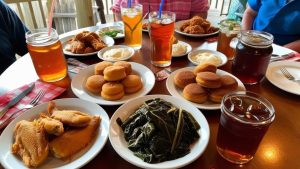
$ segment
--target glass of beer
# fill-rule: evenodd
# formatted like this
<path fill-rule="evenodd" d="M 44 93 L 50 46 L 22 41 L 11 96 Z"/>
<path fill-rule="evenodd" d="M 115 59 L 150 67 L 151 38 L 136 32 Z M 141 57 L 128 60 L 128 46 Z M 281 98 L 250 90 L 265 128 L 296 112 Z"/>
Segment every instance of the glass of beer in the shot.
<path fill-rule="evenodd" d="M 228 60 L 232 60 L 235 54 L 235 49 L 230 46 L 230 43 L 232 39 L 236 37 L 239 32 L 241 28 L 240 24 L 236 21 L 228 19 L 220 22 L 220 32 L 218 38 L 217 47 L 217 51 L 218 51 L 226 55 L 228 59 Z"/>
<path fill-rule="evenodd" d="M 54 82 L 63 79 L 67 74 L 67 66 L 65 58 L 63 53 L 62 46 L 57 33 L 55 29 L 51 29 L 50 34 L 48 34 L 48 28 L 40 28 L 42 29 L 37 29 L 30 31 L 26 32 L 26 37 L 27 47 L 37 74 L 42 81 L 49 82 Z"/>
<path fill-rule="evenodd" d="M 243 164 L 249 162 L 254 156 L 258 148 L 260 143 L 268 129 L 270 125 L 274 120 L 275 116 L 274 109 L 272 105 L 269 101 L 255 93 L 246 91 L 237 91 L 228 94 L 223 97 L 221 104 L 221 114 L 217 138 L 217 150 L 222 157 L 228 161 L 238 164 Z"/>
<path fill-rule="evenodd" d="M 142 9 L 143 9 L 141 4 L 136 3 L 132 3 L 130 8 L 126 3 L 122 3 L 121 6 L 121 16 L 124 24 L 125 36 L 125 44 L 137 50 L 141 48 L 142 44 L 142 13 L 143 13 Z"/>
<path fill-rule="evenodd" d="M 149 34 L 150 38 L 151 54 L 151 62 L 154 66 L 163 67 L 169 66 L 171 64 L 172 52 L 173 37 L 175 24 L 175 14 L 174 12 L 164 11 L 161 12 L 161 17 L 159 17 L 159 13 L 155 11 L 156 12 L 151 12 L 149 15 Z"/>
<path fill-rule="evenodd" d="M 273 36 L 267 32 L 252 30 L 242 31 L 238 36 L 238 43 L 236 47 L 235 57 L 233 61 L 232 68 L 232 73 L 236 76 L 245 84 L 250 84 L 248 85 L 259 83 L 265 75 L 267 68 L 268 67 L 273 50 L 272 46 L 273 40 Z"/>

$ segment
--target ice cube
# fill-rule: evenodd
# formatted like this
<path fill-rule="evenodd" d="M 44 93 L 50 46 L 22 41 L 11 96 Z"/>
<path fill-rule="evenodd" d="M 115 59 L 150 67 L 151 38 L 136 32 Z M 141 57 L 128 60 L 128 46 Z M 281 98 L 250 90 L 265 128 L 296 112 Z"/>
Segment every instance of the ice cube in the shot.
<path fill-rule="evenodd" d="M 241 98 L 237 97 L 231 97 L 230 100 L 231 104 L 239 106 L 243 106 L 242 105 L 243 102 Z"/>
<path fill-rule="evenodd" d="M 270 114 L 268 109 L 265 105 L 261 103 L 256 103 L 258 104 L 252 104 L 248 106 L 247 111 L 248 112 L 252 114 L 252 115 L 256 117 L 257 120 L 261 119 L 265 119 L 269 117 L 269 113 Z"/>
<path fill-rule="evenodd" d="M 168 18 L 164 18 L 166 19 L 162 19 L 161 23 L 164 24 L 169 24 L 173 22 L 172 19 Z"/>

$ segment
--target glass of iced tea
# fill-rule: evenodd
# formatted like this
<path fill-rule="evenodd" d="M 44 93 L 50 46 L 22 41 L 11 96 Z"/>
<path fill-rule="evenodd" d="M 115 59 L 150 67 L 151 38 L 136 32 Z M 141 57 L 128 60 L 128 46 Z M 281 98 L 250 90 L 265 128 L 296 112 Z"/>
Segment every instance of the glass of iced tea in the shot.
<path fill-rule="evenodd" d="M 227 94 L 223 98 L 221 104 L 221 114 L 217 138 L 217 150 L 222 157 L 227 160 L 233 163 L 239 164 L 243 164 L 249 162 L 254 156 L 257 150 L 259 145 L 270 125 L 273 121 L 275 117 L 274 109 L 272 105 L 269 101 L 255 93 L 246 91 L 238 91 Z"/>
<path fill-rule="evenodd" d="M 239 41 L 236 47 L 236 51 L 232 66 L 232 70 L 233 74 L 239 78 L 244 84 L 255 84 L 261 81 L 265 75 L 273 50 L 272 46 L 273 40 L 273 36 L 267 32 L 252 30 L 248 30 L 246 31 L 241 31 L 238 37 Z"/>
<path fill-rule="evenodd" d="M 217 51 L 218 51 L 226 55 L 228 59 L 228 60 L 232 60 L 235 54 L 235 49 L 230 46 L 230 43 L 233 38 L 235 38 L 241 29 L 241 28 L 240 24 L 236 21 L 228 19 L 220 22 L 220 32 L 218 38 L 217 47 Z"/>
<path fill-rule="evenodd" d="M 67 74 L 67 66 L 65 58 L 63 53 L 62 46 L 57 33 L 55 29 L 51 29 L 49 36 L 47 28 L 40 28 L 42 29 L 37 29 L 26 32 L 26 37 L 27 47 L 29 52 L 35 69 L 37 74 L 42 81 L 49 82 L 54 82 L 63 79 Z"/>
<path fill-rule="evenodd" d="M 173 38 L 175 23 L 175 12 L 163 11 L 162 10 L 161 17 L 159 17 L 159 13 L 155 11 L 149 14 L 149 34 L 150 38 L 151 54 L 151 61 L 153 65 L 160 67 L 165 67 L 171 65 L 172 51 Z"/>
<path fill-rule="evenodd" d="M 122 3 L 124 4 L 121 4 L 121 16 L 124 24 L 125 36 L 125 44 L 136 49 L 136 50 L 141 48 L 142 46 L 142 17 L 143 9 L 141 4 L 136 3 L 132 3 L 130 8 L 126 3 Z"/>

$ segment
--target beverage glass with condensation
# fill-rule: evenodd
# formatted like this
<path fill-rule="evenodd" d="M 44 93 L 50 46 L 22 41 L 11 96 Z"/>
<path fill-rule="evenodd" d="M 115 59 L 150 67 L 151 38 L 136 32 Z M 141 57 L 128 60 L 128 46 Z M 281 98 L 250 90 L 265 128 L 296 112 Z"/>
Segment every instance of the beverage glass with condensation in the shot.
<path fill-rule="evenodd" d="M 238 42 L 236 46 L 235 58 L 232 63 L 232 73 L 237 77 L 245 84 L 249 85 L 259 83 L 264 77 L 268 67 L 273 50 L 272 46 L 273 40 L 273 36 L 269 33 L 261 31 L 253 30 L 248 30 L 246 31 L 241 31 L 238 37 Z"/>
<path fill-rule="evenodd" d="M 141 4 L 136 3 L 132 3 L 131 7 L 128 7 L 126 3 L 122 3 L 121 6 L 121 16 L 124 24 L 125 36 L 125 44 L 137 50 L 141 48 L 142 46 L 142 17 L 143 9 Z"/>
<path fill-rule="evenodd" d="M 218 51 L 226 55 L 228 59 L 228 60 L 232 60 L 234 57 L 235 53 L 235 49 L 230 46 L 230 43 L 232 39 L 236 37 L 239 32 L 240 32 L 241 28 L 240 24 L 236 21 L 228 19 L 227 19 L 220 22 L 220 32 L 218 38 L 217 47 L 217 51 Z"/>
<path fill-rule="evenodd" d="M 27 32 L 26 37 L 27 47 L 37 74 L 42 81 L 49 82 L 54 82 L 63 79 L 67 74 L 67 66 L 65 58 L 63 53 L 62 46 L 57 33 L 55 29 L 51 29 L 49 36 L 47 28 L 41 28 L 39 29 L 35 29 Z"/>
<path fill-rule="evenodd" d="M 238 91 L 227 94 L 223 98 L 221 104 L 221 114 L 217 138 L 217 150 L 222 157 L 227 160 L 233 163 L 239 164 L 243 164 L 249 162 L 254 156 L 258 148 L 260 143 L 268 129 L 271 123 L 274 121 L 275 115 L 274 109 L 272 105 L 269 101 L 255 93 L 246 91 Z"/>
<path fill-rule="evenodd" d="M 166 67 L 170 65 L 171 65 L 172 51 L 173 38 L 175 23 L 175 17 L 176 17 L 174 12 L 164 11 L 162 11 L 161 16 L 159 19 L 158 12 L 156 11 L 149 13 L 149 31 L 151 51 L 151 63 L 155 66 L 162 67 Z"/>

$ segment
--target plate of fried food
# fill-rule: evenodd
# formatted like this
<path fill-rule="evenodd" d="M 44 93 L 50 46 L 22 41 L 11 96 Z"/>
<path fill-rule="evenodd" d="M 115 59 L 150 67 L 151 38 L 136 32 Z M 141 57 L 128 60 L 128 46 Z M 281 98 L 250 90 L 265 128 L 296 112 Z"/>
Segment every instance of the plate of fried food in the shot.
<path fill-rule="evenodd" d="M 112 37 L 106 36 L 99 36 L 96 32 L 83 31 L 75 35 L 71 35 L 64 39 L 69 39 L 64 42 L 63 43 L 63 50 L 64 54 L 74 56 L 83 56 L 96 55 L 98 51 L 106 47 L 114 45 L 114 41 Z"/>
<path fill-rule="evenodd" d="M 167 89 L 171 95 L 182 99 L 190 101 L 192 104 L 201 109 L 212 110 L 220 109 L 220 104 L 222 99 L 224 95 L 230 92 L 238 90 L 239 91 L 246 91 L 245 87 L 239 79 L 233 75 L 225 71 L 219 69 L 213 64 L 205 62 L 195 67 L 188 67 L 179 69 L 171 73 L 166 82 Z"/>
<path fill-rule="evenodd" d="M 103 105 L 119 105 L 124 103 L 134 98 L 146 95 L 147 93 L 151 91 L 154 86 L 155 82 L 155 77 L 152 71 L 148 68 L 141 64 L 133 62 L 122 61 L 112 62 L 107 61 L 103 61 L 96 64 L 90 66 L 80 71 L 72 80 L 71 84 L 71 88 L 75 95 L 80 98 L 89 101 Z"/>
<path fill-rule="evenodd" d="M 119 155 L 128 162 L 141 168 L 162 169 L 168 169 L 179 168 L 189 164 L 197 159 L 205 150 L 208 144 L 210 132 L 208 123 L 201 111 L 191 104 L 178 98 L 167 95 L 146 95 L 148 96 L 139 97 L 124 104 L 117 109 L 111 118 L 109 130 L 109 138 L 112 146 Z"/>
<path fill-rule="evenodd" d="M 25 112 L 11 122 L 4 130 L 0 137 L 1 142 L 0 147 L 0 161 L 4 168 L 12 169 L 35 168 L 56 168 L 60 169 L 79 168 L 87 163 L 95 157 L 101 150 L 105 144 L 108 138 L 109 117 L 103 108 L 94 103 L 75 98 L 69 98 L 67 99 L 60 99 L 41 104 Z"/>
<path fill-rule="evenodd" d="M 184 20 L 176 22 L 175 25 L 175 32 L 179 33 L 180 34 L 192 37 L 204 37 L 212 35 L 218 34 L 219 30 L 219 28 L 217 28 L 211 25 L 211 23 L 207 20 L 199 16 L 194 16 L 194 17 L 188 20 Z"/>

